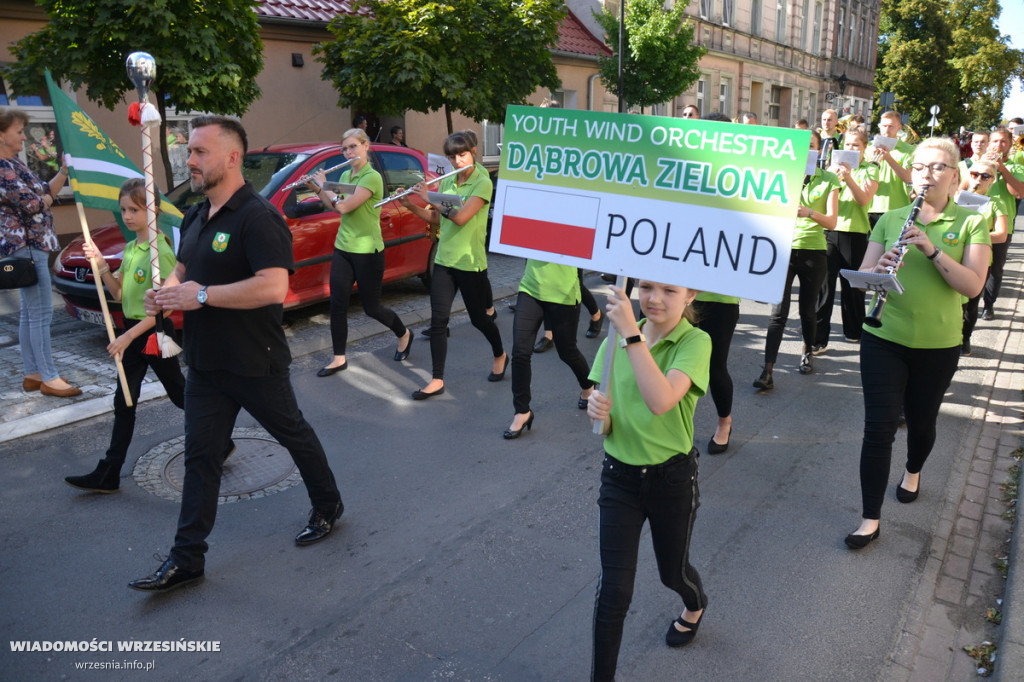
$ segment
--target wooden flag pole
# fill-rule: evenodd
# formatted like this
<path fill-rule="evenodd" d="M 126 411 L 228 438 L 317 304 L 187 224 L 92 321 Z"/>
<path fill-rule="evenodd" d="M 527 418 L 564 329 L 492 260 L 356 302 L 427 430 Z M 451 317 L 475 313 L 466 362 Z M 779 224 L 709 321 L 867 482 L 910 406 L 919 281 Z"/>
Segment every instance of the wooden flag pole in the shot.
<path fill-rule="evenodd" d="M 102 281 L 97 264 L 96 259 L 90 259 L 90 263 L 106 329 L 111 344 L 116 338 Z M 126 405 L 129 407 L 133 407 L 133 399 L 129 389 L 120 353 L 116 353 L 115 360 L 118 374 Z M 87 222 L 83 206 L 76 198 L 76 205 L 84 237 L 88 242 L 92 243 L 90 231 Z"/>

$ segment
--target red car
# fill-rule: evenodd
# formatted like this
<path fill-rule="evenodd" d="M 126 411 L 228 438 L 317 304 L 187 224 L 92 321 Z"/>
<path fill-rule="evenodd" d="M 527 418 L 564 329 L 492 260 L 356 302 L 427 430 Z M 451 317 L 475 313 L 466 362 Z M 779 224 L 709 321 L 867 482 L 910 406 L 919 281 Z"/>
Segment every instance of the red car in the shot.
<path fill-rule="evenodd" d="M 292 233 L 295 272 L 290 277 L 284 308 L 293 308 L 326 300 L 330 297 L 329 274 L 339 216 L 303 185 L 285 189 L 290 184 L 319 169 L 329 169 L 346 161 L 338 143 L 277 145 L 250 151 L 245 157 L 243 174 L 283 215 Z M 427 224 L 395 201 L 382 206 L 380 222 L 386 255 L 384 283 L 418 275 L 428 288 L 437 244 L 430 239 Z M 55 286 L 64 299 L 66 311 L 82 321 L 103 324 L 92 273 L 82 250 L 82 237 L 65 247 L 54 264 Z M 415 149 L 383 144 L 371 144 L 370 163 L 383 177 L 385 196 L 436 175 L 429 171 L 426 156 Z M 113 270 L 120 266 L 125 241 L 116 222 L 91 231 L 92 237 Z M 204 196 L 192 192 L 186 181 L 168 193 L 168 199 L 184 212 L 190 206 L 203 200 Z M 107 298 L 115 327 L 124 328 L 120 304 Z M 338 182 L 345 168 L 328 173 L 327 181 Z"/>

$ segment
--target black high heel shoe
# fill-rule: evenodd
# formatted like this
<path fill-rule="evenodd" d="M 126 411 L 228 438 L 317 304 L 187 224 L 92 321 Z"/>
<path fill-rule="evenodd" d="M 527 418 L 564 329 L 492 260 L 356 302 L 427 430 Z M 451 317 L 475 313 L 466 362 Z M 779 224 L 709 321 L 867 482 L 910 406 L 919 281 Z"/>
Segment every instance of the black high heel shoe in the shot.
<path fill-rule="evenodd" d="M 584 335 L 588 338 L 595 338 L 600 335 L 606 315 L 601 311 L 599 309 L 599 318 L 596 320 L 591 319 L 588 329 Z"/>
<path fill-rule="evenodd" d="M 498 382 L 503 380 L 505 374 L 509 364 L 509 357 L 507 353 L 505 353 L 505 358 L 504 363 L 502 369 L 500 373 L 491 372 L 486 379 L 490 382 Z"/>
<path fill-rule="evenodd" d="M 697 621 L 693 623 L 685 621 L 681 616 L 674 621 L 670 626 L 666 636 L 666 644 L 671 647 L 681 647 L 687 645 L 694 639 L 704 615 L 706 611 L 706 606 Z M 676 623 L 683 627 L 688 628 L 688 631 L 680 631 L 675 627 Z"/>
<path fill-rule="evenodd" d="M 529 417 L 520 429 L 516 430 L 510 428 L 504 429 L 503 438 L 508 440 L 519 438 L 524 430 L 531 430 L 532 424 L 534 420 L 535 414 L 531 409 Z"/>
<path fill-rule="evenodd" d="M 409 335 L 409 339 L 407 344 L 405 350 L 396 350 L 394 357 L 394 361 L 402 361 L 406 360 L 409 356 L 411 349 L 412 343 L 414 338 L 414 334 L 409 329 L 408 333 Z"/>

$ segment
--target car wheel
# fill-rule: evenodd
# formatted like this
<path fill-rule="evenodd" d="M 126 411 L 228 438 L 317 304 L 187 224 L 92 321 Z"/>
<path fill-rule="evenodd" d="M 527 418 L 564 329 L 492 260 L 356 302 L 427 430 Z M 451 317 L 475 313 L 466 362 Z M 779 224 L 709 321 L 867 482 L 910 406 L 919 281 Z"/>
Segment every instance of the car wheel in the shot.
<path fill-rule="evenodd" d="M 438 246 L 437 242 L 433 242 L 428 254 L 427 262 L 424 271 L 418 276 L 428 292 L 430 291 L 431 287 L 434 264 Z"/>

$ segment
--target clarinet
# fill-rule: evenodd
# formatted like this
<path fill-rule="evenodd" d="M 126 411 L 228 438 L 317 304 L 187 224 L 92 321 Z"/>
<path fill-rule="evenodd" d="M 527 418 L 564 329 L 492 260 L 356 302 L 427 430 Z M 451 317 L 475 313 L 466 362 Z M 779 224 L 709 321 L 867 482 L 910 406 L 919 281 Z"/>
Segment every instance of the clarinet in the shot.
<path fill-rule="evenodd" d="M 913 204 L 896 243 L 899 245 L 898 257 L 895 263 L 887 267 L 886 274 L 893 274 L 897 271 L 909 247 L 903 241 L 907 231 L 913 226 L 930 186 L 924 185 L 921 189 Z M 881 318 L 887 299 L 888 290 L 883 290 L 877 294 L 873 307 L 864 320 L 865 324 L 873 328 L 878 328 L 882 326 Z"/>

